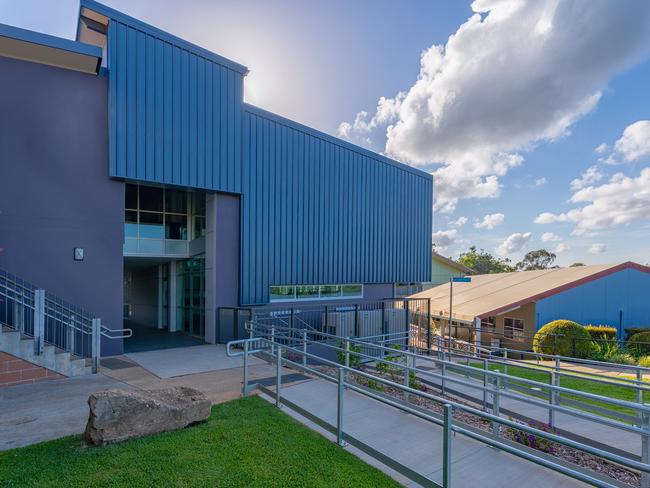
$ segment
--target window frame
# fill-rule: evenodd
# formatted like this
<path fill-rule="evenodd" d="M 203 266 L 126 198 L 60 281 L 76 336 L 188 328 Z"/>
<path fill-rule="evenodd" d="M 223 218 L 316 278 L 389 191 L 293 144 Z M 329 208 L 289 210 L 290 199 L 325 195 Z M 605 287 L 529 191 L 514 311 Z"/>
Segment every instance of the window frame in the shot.
<path fill-rule="evenodd" d="M 359 283 L 346 283 L 342 284 L 326 284 L 308 285 L 304 284 L 290 285 L 273 285 L 269 286 L 269 303 L 297 302 L 320 301 L 345 300 L 356 299 L 363 298 L 364 289 L 364 285 Z M 291 297 L 287 295 L 287 298 L 272 298 L 273 293 L 272 288 L 293 288 L 293 296 Z M 318 296 L 300 297 L 298 295 L 298 288 L 303 287 L 314 287 L 318 287 Z M 339 287 L 339 295 L 322 296 L 322 290 L 327 287 Z M 351 295 L 344 295 L 343 292 L 344 287 L 348 287 L 351 286 L 359 286 L 359 294 Z"/>
<path fill-rule="evenodd" d="M 525 332 L 525 319 L 521 318 L 511 317 L 504 317 L 503 322 L 503 332 L 504 338 L 520 342 L 524 340 Z M 515 323 L 521 323 L 521 329 L 513 327 Z M 512 321 L 513 326 L 506 326 L 507 321 Z M 507 331 L 511 331 L 509 336 Z"/>

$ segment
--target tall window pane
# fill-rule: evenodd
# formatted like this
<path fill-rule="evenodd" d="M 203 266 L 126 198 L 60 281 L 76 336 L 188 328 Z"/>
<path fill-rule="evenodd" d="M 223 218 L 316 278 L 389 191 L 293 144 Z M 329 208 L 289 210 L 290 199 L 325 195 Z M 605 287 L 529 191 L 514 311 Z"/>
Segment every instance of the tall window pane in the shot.
<path fill-rule="evenodd" d="M 165 217 L 165 239 L 186 240 L 187 238 L 187 220 L 186 216 L 182 215 L 173 215 L 167 214 Z"/>
<path fill-rule="evenodd" d="M 296 290 L 297 298 L 300 299 L 314 299 L 319 297 L 319 286 L 307 285 L 309 286 L 298 286 Z"/>
<path fill-rule="evenodd" d="M 152 187 L 140 186 L 140 210 L 163 212 L 163 189 L 159 188 Z"/>
<path fill-rule="evenodd" d="M 130 209 L 137 210 L 137 193 L 138 189 L 137 185 L 131 184 L 125 184 L 125 208 Z"/>
<path fill-rule="evenodd" d="M 172 213 L 187 214 L 187 194 L 185 191 L 177 190 L 169 190 L 169 189 L 165 191 L 165 211 Z"/>
<path fill-rule="evenodd" d="M 162 214 L 146 212 L 140 212 L 140 233 L 139 237 L 141 238 L 164 239 L 163 217 Z"/>

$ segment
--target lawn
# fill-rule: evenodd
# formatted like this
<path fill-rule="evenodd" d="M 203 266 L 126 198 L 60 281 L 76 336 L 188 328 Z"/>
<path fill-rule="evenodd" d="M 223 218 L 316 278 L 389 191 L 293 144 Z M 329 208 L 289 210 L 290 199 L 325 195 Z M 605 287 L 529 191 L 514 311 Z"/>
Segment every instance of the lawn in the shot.
<path fill-rule="evenodd" d="M 635 391 L 631 388 L 624 386 L 619 386 L 608 384 L 599 383 L 575 377 L 562 376 L 560 380 L 560 386 L 566 388 L 572 389 L 615 399 L 625 400 L 632 402 L 636 402 L 637 400 Z M 514 366 L 508 366 L 508 374 L 514 376 L 547 384 L 549 380 L 548 370 L 542 370 L 538 371 Z M 622 413 L 633 415 L 633 411 L 626 408 L 617 408 L 613 406 L 602 402 L 568 394 L 561 394 L 562 398 L 567 398 L 598 406 L 609 409 L 614 409 Z M 490 365 L 490 369 L 505 372 L 505 367 L 502 365 Z M 644 391 L 644 402 L 650 402 L 650 394 Z M 473 363 L 472 366 L 483 369 L 483 365 L 480 363 Z M 517 385 L 516 381 L 511 383 L 513 386 Z M 610 380 L 616 381 L 614 377 Z"/>
<path fill-rule="evenodd" d="M 399 486 L 395 481 L 317 433 L 310 430 L 258 397 L 253 396 L 214 406 L 208 421 L 185 429 L 104 447 L 88 447 L 80 436 L 73 436 L 0 453 L 0 487 L 100 486 L 121 487 L 165 486 L 248 487 L 327 486 L 394 487 Z"/>

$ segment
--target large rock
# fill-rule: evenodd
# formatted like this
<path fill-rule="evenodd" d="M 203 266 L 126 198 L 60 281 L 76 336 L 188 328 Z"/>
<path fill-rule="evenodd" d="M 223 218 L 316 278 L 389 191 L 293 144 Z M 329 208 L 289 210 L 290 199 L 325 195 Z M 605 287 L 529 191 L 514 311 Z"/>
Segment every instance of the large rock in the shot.
<path fill-rule="evenodd" d="M 98 446 L 171 430 L 181 429 L 191 424 L 207 419 L 211 412 L 211 403 L 201 391 L 185 387 L 175 387 L 149 391 L 114 389 L 104 390 L 92 394 L 88 400 L 90 412 L 85 434 L 88 441 Z"/>

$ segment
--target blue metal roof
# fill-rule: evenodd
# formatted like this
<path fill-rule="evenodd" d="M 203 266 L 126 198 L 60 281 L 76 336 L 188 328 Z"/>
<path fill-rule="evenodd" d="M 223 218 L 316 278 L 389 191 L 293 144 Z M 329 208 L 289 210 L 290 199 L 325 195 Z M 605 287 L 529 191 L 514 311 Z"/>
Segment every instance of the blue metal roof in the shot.
<path fill-rule="evenodd" d="M 144 32 L 149 35 L 188 51 L 194 54 L 233 70 L 245 76 L 249 71 L 247 67 L 187 41 L 118 11 L 92 0 L 80 0 L 80 9 L 87 8 L 98 13 L 136 29 Z"/>
<path fill-rule="evenodd" d="M 0 37 L 4 37 L 39 45 L 50 48 L 68 51 L 73 53 L 96 58 L 101 59 L 102 55 L 102 50 L 98 47 L 80 42 L 49 35 L 12 26 L 4 24 L 0 24 Z"/>

